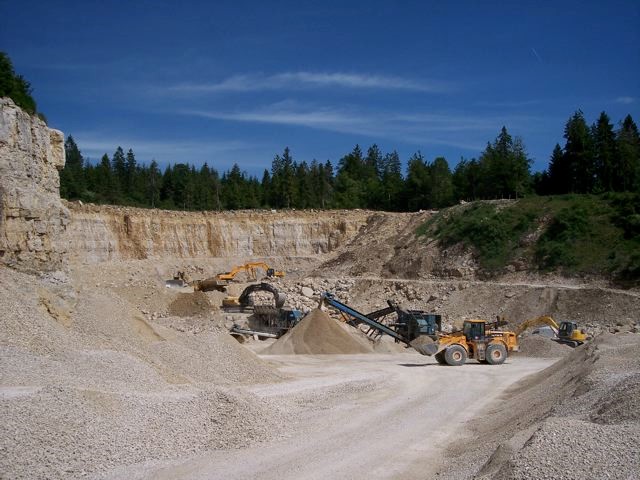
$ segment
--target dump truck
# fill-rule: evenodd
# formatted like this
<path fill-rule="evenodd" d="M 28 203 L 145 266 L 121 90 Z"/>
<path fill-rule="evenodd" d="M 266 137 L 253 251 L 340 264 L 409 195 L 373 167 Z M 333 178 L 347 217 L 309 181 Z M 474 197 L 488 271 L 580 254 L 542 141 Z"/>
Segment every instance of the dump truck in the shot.
<path fill-rule="evenodd" d="M 484 320 L 465 320 L 461 331 L 446 333 L 440 331 L 432 332 L 431 325 L 426 322 L 422 324 L 418 322 L 401 329 L 393 328 L 363 314 L 336 299 L 334 295 L 326 291 L 321 298 L 321 303 L 333 307 L 342 313 L 370 326 L 383 334 L 387 334 L 398 341 L 414 348 L 418 353 L 428 356 L 434 355 L 437 362 L 441 364 L 456 366 L 463 365 L 470 357 L 482 363 L 497 365 L 504 363 L 509 353 L 519 349 L 517 336 L 514 332 L 499 330 L 507 323 L 502 321 L 488 322 Z"/>

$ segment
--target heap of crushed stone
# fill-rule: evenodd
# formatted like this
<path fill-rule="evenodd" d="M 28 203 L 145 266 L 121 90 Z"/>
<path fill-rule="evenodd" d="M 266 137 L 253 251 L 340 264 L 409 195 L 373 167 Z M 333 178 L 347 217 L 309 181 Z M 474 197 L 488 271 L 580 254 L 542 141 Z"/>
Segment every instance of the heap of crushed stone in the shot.
<path fill-rule="evenodd" d="M 519 352 L 516 353 L 523 356 L 545 358 L 557 358 L 565 356 L 571 353 L 572 349 L 570 346 L 561 344 L 541 335 L 533 334 L 519 338 Z"/>
<path fill-rule="evenodd" d="M 368 341 L 356 337 L 356 330 L 352 333 L 343 327 L 324 312 L 319 309 L 315 309 L 308 314 L 292 329 L 262 352 L 264 354 L 282 355 L 293 354 L 350 354 L 371 353 L 373 350 L 372 346 L 367 344 Z"/>
<path fill-rule="evenodd" d="M 33 479 L 93 478 L 106 470 L 149 460 L 169 459 L 217 449 L 234 448 L 278 437 L 286 426 L 278 402 L 258 397 L 235 386 L 278 381 L 281 377 L 268 364 L 241 346 L 223 330 L 215 329 L 198 334 L 177 331 L 146 320 L 135 307 L 107 289 L 100 290 L 83 284 L 54 284 L 44 279 L 0 267 L 0 427 L 0 478 Z M 66 312 L 63 320 L 59 319 L 63 306 Z"/>
<path fill-rule="evenodd" d="M 181 293 L 173 300 L 168 309 L 170 314 L 180 317 L 188 317 L 206 315 L 212 311 L 212 306 L 206 294 L 202 292 L 197 291 L 192 293 Z"/>

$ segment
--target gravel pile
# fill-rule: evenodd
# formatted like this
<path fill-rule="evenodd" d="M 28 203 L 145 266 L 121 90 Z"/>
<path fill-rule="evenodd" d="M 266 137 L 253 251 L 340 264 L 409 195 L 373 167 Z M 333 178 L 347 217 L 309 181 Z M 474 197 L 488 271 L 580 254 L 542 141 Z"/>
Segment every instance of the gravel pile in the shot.
<path fill-rule="evenodd" d="M 360 338 L 360 333 L 350 327 L 341 325 L 319 309 L 315 309 L 304 317 L 296 326 L 262 352 L 264 354 L 284 355 L 291 354 L 347 354 L 370 353 L 374 350 L 367 338 Z"/>
<path fill-rule="evenodd" d="M 199 291 L 191 293 L 179 293 L 173 302 L 169 306 L 168 310 L 171 315 L 182 317 L 189 317 L 203 315 L 209 315 L 212 310 L 212 306 L 206 294 Z"/>
<path fill-rule="evenodd" d="M 264 441 L 278 435 L 286 418 L 278 415 L 279 410 L 266 399 L 253 398 L 245 392 L 239 394 L 231 390 L 216 388 L 186 391 L 182 389 L 166 390 L 160 393 L 110 392 L 88 389 L 76 389 L 58 386 L 41 388 L 28 394 L 3 395 L 1 419 L 2 423 L 2 436 L 0 440 L 0 468 L 4 478 L 23 479 L 81 478 L 88 474 L 92 476 L 123 464 L 195 454 L 214 449 L 243 447 L 250 441 Z"/>
<path fill-rule="evenodd" d="M 520 351 L 513 353 L 515 355 L 544 358 L 559 358 L 568 355 L 573 349 L 569 346 L 560 344 L 546 337 L 534 334 L 530 335 L 523 335 L 519 340 Z"/>
<path fill-rule="evenodd" d="M 238 447 L 275 438 L 286 433 L 287 423 L 279 404 L 254 396 L 243 385 L 278 381 L 281 377 L 265 362 L 233 340 L 225 331 L 215 326 L 200 333 L 184 332 L 149 321 L 143 313 L 110 289 L 94 289 L 80 278 L 73 281 L 50 276 L 39 278 L 0 267 L 0 443 L 0 470 L 2 478 L 47 479 L 92 478 L 110 468 L 153 459 L 169 459 L 214 449 Z M 161 320 L 171 323 L 171 317 Z"/>
<path fill-rule="evenodd" d="M 547 369 L 527 379 L 507 393 L 505 399 L 471 425 L 472 445 L 452 445 L 448 448 L 449 456 L 437 478 L 446 479 L 472 478 L 485 480 L 530 479 L 572 479 L 595 478 L 628 479 L 637 477 L 640 466 L 640 339 L 638 334 L 605 335 L 590 343 L 572 350 L 570 354 Z"/>

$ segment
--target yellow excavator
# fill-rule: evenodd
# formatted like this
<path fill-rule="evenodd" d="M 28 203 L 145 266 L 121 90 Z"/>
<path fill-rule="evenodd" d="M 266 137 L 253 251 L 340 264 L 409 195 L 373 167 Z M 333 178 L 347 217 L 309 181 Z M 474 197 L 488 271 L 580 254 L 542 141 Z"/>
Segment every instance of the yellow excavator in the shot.
<path fill-rule="evenodd" d="M 182 288 L 188 286 L 193 287 L 195 291 L 211 291 L 215 290 L 224 292 L 229 284 L 239 272 L 246 272 L 251 281 L 257 280 L 257 272 L 260 268 L 265 271 L 267 277 L 285 277 L 285 271 L 277 271 L 264 262 L 252 262 L 238 266 L 234 267 L 231 271 L 217 274 L 216 276 L 207 278 L 202 280 L 190 280 L 189 276 L 184 272 L 177 272 L 173 279 L 165 281 L 165 285 L 170 288 Z"/>
<path fill-rule="evenodd" d="M 563 321 L 558 324 L 551 316 L 541 316 L 524 321 L 518 325 L 515 332 L 518 337 L 526 330 L 533 327 L 545 325 L 550 327 L 556 335 L 551 340 L 574 347 L 581 345 L 588 339 L 586 334 L 575 322 L 567 321 Z"/>
<path fill-rule="evenodd" d="M 257 272 L 260 268 L 265 271 L 267 277 L 285 277 L 285 271 L 277 271 L 264 262 L 251 262 L 239 266 L 235 266 L 231 271 L 217 274 L 216 278 L 221 281 L 232 281 L 239 272 L 246 272 L 250 279 L 254 281 L 257 279 Z"/>

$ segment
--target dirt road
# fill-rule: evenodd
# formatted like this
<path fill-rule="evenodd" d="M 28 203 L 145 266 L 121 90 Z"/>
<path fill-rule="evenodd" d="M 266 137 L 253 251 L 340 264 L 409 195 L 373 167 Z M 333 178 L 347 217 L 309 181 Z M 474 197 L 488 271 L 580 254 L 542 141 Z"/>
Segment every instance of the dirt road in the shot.
<path fill-rule="evenodd" d="M 292 376 L 291 380 L 282 383 L 249 388 L 259 396 L 279 400 L 290 412 L 290 436 L 272 444 L 245 449 L 218 452 L 183 460 L 134 466 L 111 474 L 108 478 L 128 477 L 142 479 L 236 479 L 257 478 L 266 480 L 299 479 L 408 479 L 431 478 L 442 450 L 454 438 L 460 440 L 464 434 L 464 423 L 480 413 L 499 398 L 506 388 L 525 376 L 540 370 L 554 362 L 550 359 L 512 358 L 505 365 L 493 367 L 470 362 L 461 368 L 438 366 L 433 359 L 413 354 L 392 355 L 306 356 L 264 356 L 283 372 Z"/>

